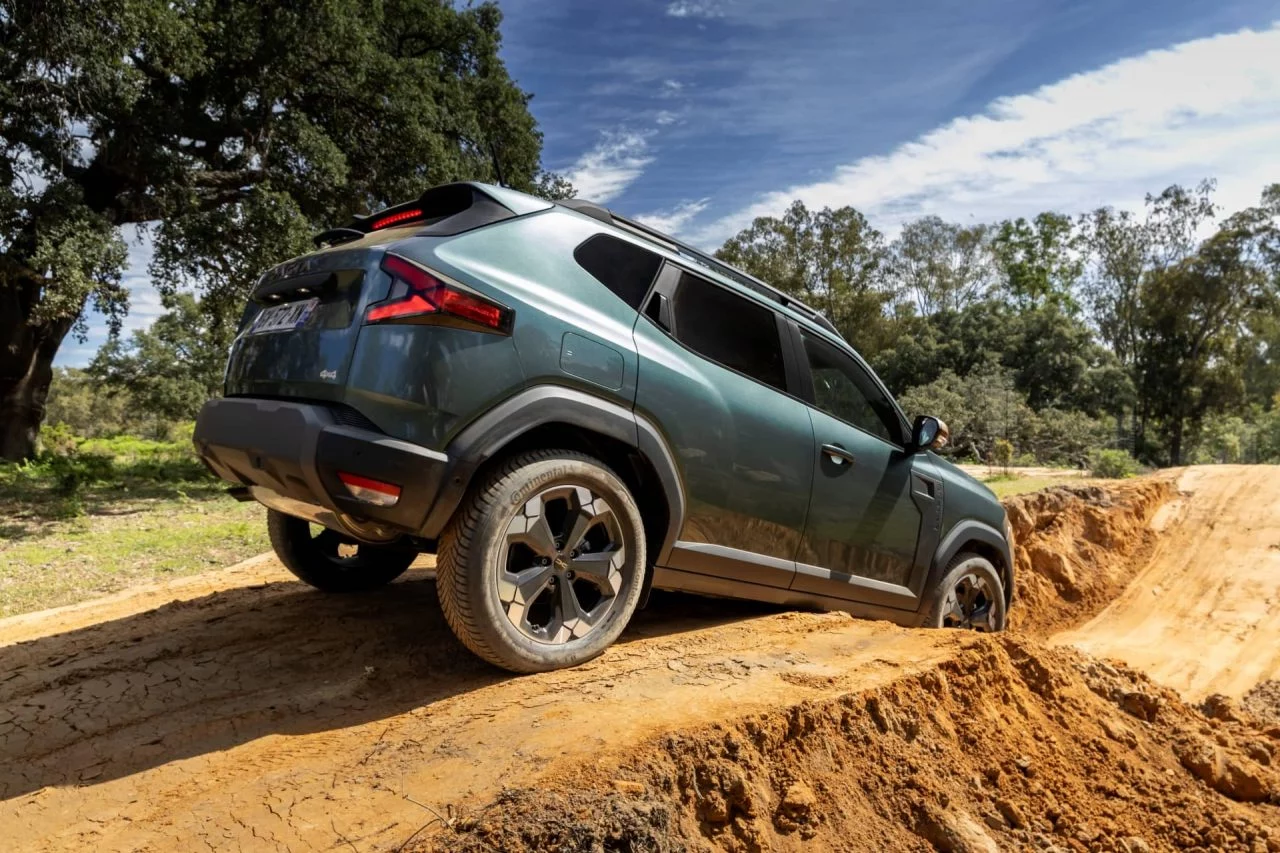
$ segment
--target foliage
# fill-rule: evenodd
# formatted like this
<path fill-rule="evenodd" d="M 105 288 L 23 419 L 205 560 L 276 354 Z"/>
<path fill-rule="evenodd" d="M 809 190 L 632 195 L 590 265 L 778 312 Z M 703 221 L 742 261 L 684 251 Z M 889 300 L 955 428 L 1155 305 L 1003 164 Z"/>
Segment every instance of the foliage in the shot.
<path fill-rule="evenodd" d="M 1174 465 L 1182 463 L 1187 443 L 1195 438 L 1208 414 L 1241 408 L 1246 398 L 1243 370 L 1239 355 L 1255 316 L 1274 317 L 1280 309 L 1280 282 L 1275 261 L 1280 243 L 1280 189 L 1265 195 L 1263 204 L 1231 215 L 1196 250 L 1176 262 L 1147 271 L 1139 290 L 1139 348 L 1134 367 L 1143 420 L 1153 420 L 1162 438 L 1161 460 Z"/>
<path fill-rule="evenodd" d="M 159 440 L 175 440 L 179 422 L 155 415 L 137 402 L 126 388 L 109 385 L 82 368 L 58 368 L 54 370 L 48 402 L 48 413 L 40 437 L 46 448 L 54 427 L 64 426 L 72 435 L 93 438 L 132 435 L 144 436 Z"/>
<path fill-rule="evenodd" d="M 1271 463 L 1280 463 L 1280 392 L 1278 392 L 1273 401 L 1271 409 L 1257 418 L 1256 429 L 1254 433 L 1255 445 L 1255 457 L 1252 461 Z"/>
<path fill-rule="evenodd" d="M 1130 477 L 1140 473 L 1141 468 L 1131 455 L 1124 451 L 1118 450 L 1098 450 L 1092 456 L 1090 466 L 1092 476 L 1102 478 L 1117 479 Z"/>
<path fill-rule="evenodd" d="M 1000 467 L 1007 472 L 1013 460 L 1014 454 L 1014 448 L 1011 442 L 1005 439 L 1001 438 L 994 441 L 991 463 Z"/>
<path fill-rule="evenodd" d="M 731 238 L 716 252 L 716 256 L 824 312 L 846 338 L 870 353 L 878 347 L 877 335 L 889 294 L 883 289 L 880 276 L 884 252 L 883 238 L 855 208 L 847 207 L 811 212 L 801 201 L 795 201 L 781 217 L 759 217 L 748 228 Z"/>
<path fill-rule="evenodd" d="M 169 296 L 185 285 L 204 292 L 212 331 L 225 342 L 248 289 L 261 269 L 305 248 L 306 235 L 360 212 L 412 197 L 429 185 L 457 179 L 481 179 L 560 196 L 572 189 L 539 167 L 541 136 L 528 109 L 529 94 L 516 87 L 499 57 L 501 13 L 489 2 L 458 8 L 441 0 L 291 2 L 115 0 L 0 0 L 0 351 L 0 458 L 23 458 L 31 453 L 58 345 L 92 303 L 117 326 L 129 303 L 119 275 L 126 260 L 121 225 L 156 222 L 153 276 Z"/>
<path fill-rule="evenodd" d="M 219 392 L 226 353 L 213 330 L 214 321 L 191 294 L 179 294 L 168 300 L 170 310 L 158 318 L 150 328 L 134 332 L 130 341 L 125 344 L 114 336 L 101 348 L 88 371 L 103 381 L 108 387 L 125 390 L 137 406 L 163 420 L 177 421 L 194 419 L 202 403 Z"/>
<path fill-rule="evenodd" d="M 1084 466 L 1093 447 L 1122 447 L 1149 464 L 1179 464 L 1186 459 L 1274 459 L 1270 435 L 1280 384 L 1280 184 L 1265 189 L 1260 204 L 1226 217 L 1206 239 L 1216 213 L 1212 181 L 1189 188 L 1174 185 L 1148 198 L 1144 214 L 1103 208 L 1073 220 L 1057 212 L 967 228 L 931 216 L 908 222 L 888 246 L 852 207 L 815 214 L 796 201 L 781 218 L 763 217 L 726 243 L 719 256 L 827 312 L 909 411 L 943 416 L 952 426 L 955 455 L 987 460 L 998 438 L 1013 443 L 1016 458 Z M 841 233 L 836 221 L 857 225 Z M 857 239 L 833 239 L 838 232 Z"/>
<path fill-rule="evenodd" d="M 84 510 L 80 499 L 87 488 L 122 493 L 153 491 L 158 486 L 172 488 L 191 483 L 212 482 L 210 475 L 195 455 L 190 439 L 192 424 L 178 430 L 182 436 L 173 441 L 160 441 L 126 435 L 109 438 L 85 438 L 77 435 L 64 423 L 42 429 L 39 453 L 23 463 L 0 463 L 0 496 L 10 487 L 19 490 L 28 500 L 37 501 L 43 492 L 53 500 L 51 514 L 64 517 L 78 515 Z"/>
<path fill-rule="evenodd" d="M 992 460 L 996 440 L 1010 441 L 1015 448 L 1028 446 L 1034 430 L 1034 414 L 1014 387 L 1010 375 L 998 369 L 988 369 L 962 377 L 948 370 L 932 383 L 910 389 L 899 398 L 910 419 L 920 415 L 935 415 L 946 422 L 951 432 L 951 451 L 955 456 L 983 461 Z"/>
<path fill-rule="evenodd" d="M 951 430 L 951 453 L 957 457 L 1007 466 L 1016 460 L 1079 467 L 1084 464 L 1091 449 L 1108 443 L 1110 431 L 1106 424 L 1082 412 L 1047 408 L 1037 412 L 1028 405 L 1026 398 L 1016 387 L 1010 374 L 995 367 L 962 377 L 948 370 L 932 383 L 910 389 L 898 399 L 909 415 L 931 414 L 942 418 Z M 1030 459 L 1019 459 L 1019 455 L 1028 455 Z"/>
<path fill-rule="evenodd" d="M 928 318 L 940 311 L 959 312 L 972 303 L 986 298 L 996 284 L 996 267 L 991 245 L 992 229 L 984 225 L 965 227 L 946 222 L 937 216 L 927 216 L 905 224 L 898 238 L 889 246 L 887 263 L 889 274 L 900 297 L 910 301 L 919 316 Z"/>
<path fill-rule="evenodd" d="M 1084 411 L 1092 416 L 1119 411 L 1132 397 L 1131 382 L 1107 350 L 1093 342 L 1088 326 L 1056 305 L 1018 311 L 994 298 L 971 303 L 959 311 L 939 311 L 927 319 L 915 317 L 898 321 L 894 342 L 871 358 L 872 365 L 894 393 L 932 381 L 948 370 L 961 377 L 997 365 L 1010 372 L 1016 389 L 1025 395 L 1032 408 L 1054 407 Z"/>
<path fill-rule="evenodd" d="M 1029 222 L 1022 218 L 1000 223 L 992 242 L 993 251 L 1004 278 L 1004 288 L 1016 304 L 1029 308 L 1052 307 L 1074 312 L 1076 305 L 1073 292 L 1084 265 L 1077 251 L 1077 238 L 1070 218 L 1058 213 L 1044 211 Z"/>

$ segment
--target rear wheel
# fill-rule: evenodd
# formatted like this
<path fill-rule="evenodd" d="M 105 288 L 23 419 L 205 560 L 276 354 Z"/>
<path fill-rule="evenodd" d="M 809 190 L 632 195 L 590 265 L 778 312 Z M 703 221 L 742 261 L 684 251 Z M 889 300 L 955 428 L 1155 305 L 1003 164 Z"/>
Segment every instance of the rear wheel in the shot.
<path fill-rule="evenodd" d="M 989 560 L 976 554 L 964 553 L 954 559 L 933 591 L 924 624 L 927 627 L 954 628 L 984 632 L 996 632 L 1004 629 L 1006 617 L 1005 590 L 1000 574 Z"/>
<path fill-rule="evenodd" d="M 636 608 L 641 590 L 646 562 L 642 522 L 635 501 L 619 478 L 594 458 L 568 451 L 535 451 L 508 459 L 471 493 L 441 537 L 437 557 L 437 587 L 444 615 L 457 636 L 473 653 L 498 666 L 521 673 L 545 671 L 579 664 L 602 653 L 621 633 Z"/>
<path fill-rule="evenodd" d="M 360 543 L 335 531 L 323 527 L 313 533 L 313 525 L 306 521 L 272 510 L 268 510 L 268 532 L 274 551 L 284 566 L 302 581 L 320 590 L 337 593 L 358 592 L 383 586 L 401 575 L 418 555 L 414 551 Z"/>

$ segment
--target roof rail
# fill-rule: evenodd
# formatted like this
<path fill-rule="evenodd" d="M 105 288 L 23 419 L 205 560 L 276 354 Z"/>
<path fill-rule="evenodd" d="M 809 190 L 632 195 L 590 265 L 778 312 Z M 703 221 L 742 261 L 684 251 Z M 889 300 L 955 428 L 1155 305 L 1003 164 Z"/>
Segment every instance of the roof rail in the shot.
<path fill-rule="evenodd" d="M 666 244 L 667 248 L 704 265 L 771 300 L 807 316 L 827 330 L 840 337 L 838 330 L 824 314 L 806 303 L 787 294 L 775 287 L 705 252 L 644 224 L 610 212 L 614 224 L 656 242 Z"/>

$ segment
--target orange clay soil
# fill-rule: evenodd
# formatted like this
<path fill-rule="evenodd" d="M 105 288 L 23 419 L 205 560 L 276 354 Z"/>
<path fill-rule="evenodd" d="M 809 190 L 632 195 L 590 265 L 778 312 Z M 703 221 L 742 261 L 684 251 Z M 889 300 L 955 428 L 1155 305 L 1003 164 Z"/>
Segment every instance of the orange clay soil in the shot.
<path fill-rule="evenodd" d="M 73 607 L 0 621 L 0 825 L 12 850 L 224 850 L 485 850 L 1172 849 L 1280 850 L 1280 810 L 1275 805 L 1280 728 L 1250 705 L 1214 696 L 1205 706 L 1212 719 L 1136 671 L 1059 646 L 1064 628 L 1105 623 L 1132 577 L 1146 578 L 1165 550 L 1175 516 L 1209 528 L 1223 515 L 1244 518 L 1232 479 L 1280 471 L 1190 468 L 1176 484 L 1183 493 L 1161 510 L 1176 486 L 1168 476 L 1015 498 L 1009 502 L 1021 552 L 1014 630 L 1002 637 L 902 629 L 834 614 L 798 614 L 758 605 L 659 595 L 618 644 L 597 661 L 570 671 L 514 679 L 473 660 L 448 633 L 435 602 L 429 562 L 381 592 L 355 597 L 326 597 L 297 584 L 270 558 Z M 1235 632 L 1264 631 L 1280 585 L 1274 566 L 1253 620 Z M 1226 538 L 1211 560 L 1233 566 L 1232 548 L 1256 549 L 1253 536 Z M 1271 536 L 1276 524 L 1254 514 L 1250 532 Z M 1236 650 L 1221 669 L 1242 672 L 1244 655 Z M 1104 653 L 1122 658 L 1144 649 L 1116 644 Z"/>

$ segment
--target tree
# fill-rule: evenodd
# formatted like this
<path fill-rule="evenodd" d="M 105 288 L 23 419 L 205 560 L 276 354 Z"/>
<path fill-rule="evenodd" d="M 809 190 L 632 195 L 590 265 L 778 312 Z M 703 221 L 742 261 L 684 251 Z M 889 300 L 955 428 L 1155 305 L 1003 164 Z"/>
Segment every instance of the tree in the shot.
<path fill-rule="evenodd" d="M 1055 305 L 1070 312 L 1077 310 L 1073 291 L 1083 269 L 1083 262 L 1078 252 L 1077 239 L 1071 219 L 1059 213 L 1042 212 L 1029 222 L 1022 218 L 1001 222 L 992 241 L 992 248 L 1003 276 L 1006 290 L 1020 306 L 1033 308 Z"/>
<path fill-rule="evenodd" d="M 131 431 L 139 432 L 144 428 L 143 417 L 126 392 L 106 388 L 100 379 L 80 368 L 55 368 L 48 399 L 46 426 L 64 425 L 72 434 L 89 438 L 111 436 Z"/>
<path fill-rule="evenodd" d="M 1260 205 L 1234 214 L 1190 256 L 1172 265 L 1153 269 L 1144 279 L 1140 296 L 1142 306 L 1139 356 L 1136 363 L 1138 389 L 1145 415 L 1156 421 L 1164 437 L 1166 459 L 1170 465 L 1182 464 L 1184 447 L 1194 442 L 1207 414 L 1239 406 L 1244 401 L 1243 365 L 1234 357 L 1255 313 L 1273 316 L 1280 308 L 1277 279 L 1271 267 L 1280 243 L 1280 191 L 1267 190 Z"/>
<path fill-rule="evenodd" d="M 794 201 L 782 217 L 759 217 L 748 228 L 731 238 L 716 252 L 716 256 L 822 311 L 845 336 L 866 352 L 873 352 L 879 347 L 884 305 L 889 299 L 880 276 L 885 254 L 883 236 L 852 206 L 811 212 L 801 201 Z"/>
<path fill-rule="evenodd" d="M 1191 190 L 1174 184 L 1156 196 L 1146 195 L 1146 215 L 1142 220 L 1127 211 L 1103 208 L 1081 217 L 1079 224 L 1081 239 L 1087 258 L 1082 285 L 1087 307 L 1102 338 L 1125 367 L 1131 367 L 1137 354 L 1138 319 L 1141 309 L 1139 298 L 1143 277 L 1149 270 L 1162 270 L 1181 262 L 1195 252 L 1198 233 L 1215 212 L 1211 197 L 1214 186 L 1211 181 L 1203 181 Z"/>
<path fill-rule="evenodd" d="M 134 332 L 130 340 L 125 343 L 114 337 L 98 352 L 88 371 L 110 387 L 126 390 L 137 408 L 150 415 L 169 421 L 192 420 L 204 401 L 218 392 L 225 360 L 225 349 L 211 340 L 212 315 L 204 310 L 191 294 L 180 294 L 168 301 L 169 310 L 158 318 L 149 329 Z"/>
<path fill-rule="evenodd" d="M 1146 215 L 1141 219 L 1128 212 L 1103 207 L 1081 218 L 1079 225 L 1087 260 L 1081 289 L 1091 317 L 1101 337 L 1136 386 L 1138 382 L 1137 363 L 1142 345 L 1140 339 L 1143 317 L 1150 314 L 1142 299 L 1148 278 L 1186 260 L 1195 250 L 1200 229 L 1216 214 L 1211 198 L 1214 184 L 1204 180 L 1191 190 L 1173 184 L 1158 195 L 1146 195 Z M 1145 397 L 1132 401 L 1130 433 L 1134 453 L 1140 453 L 1145 446 L 1148 405 Z M 1122 429 L 1122 414 L 1116 412 L 1118 434 Z"/>
<path fill-rule="evenodd" d="M 156 222 L 157 260 L 152 272 L 169 292 L 184 283 L 205 288 L 208 306 L 225 326 L 259 269 L 305 247 L 303 236 L 358 212 L 412 197 L 428 185 L 461 178 L 497 181 L 523 190 L 568 191 L 538 170 L 541 136 L 527 108 L 528 96 L 511 81 L 498 55 L 500 14 L 491 2 L 459 10 L 440 0 L 391 0 L 373 5 L 355 0 L 189 0 L 180 4 L 155 0 L 0 0 L 0 458 L 28 457 L 45 407 L 53 359 L 65 335 L 79 327 L 86 305 L 93 304 L 117 327 L 129 304 L 119 276 L 126 257 L 120 230 L 125 224 Z"/>
<path fill-rule="evenodd" d="M 934 215 L 907 222 L 898 238 L 890 245 L 888 267 L 900 293 L 911 297 L 918 314 L 927 318 L 940 311 L 960 311 L 970 304 L 986 297 L 994 283 L 995 260 L 991 250 L 992 229 L 984 225 L 965 227 L 946 222 Z"/>
<path fill-rule="evenodd" d="M 1026 403 L 1025 397 L 1014 388 L 1013 379 L 1008 373 L 995 366 L 989 365 L 966 376 L 960 376 L 949 370 L 945 371 L 933 382 L 910 389 L 901 396 L 900 403 L 909 416 L 932 415 L 942 418 L 950 427 L 952 451 L 959 457 L 987 461 L 992 460 L 997 440 L 1009 441 L 1016 450 L 1028 452 L 1039 425 L 1035 414 Z"/>

